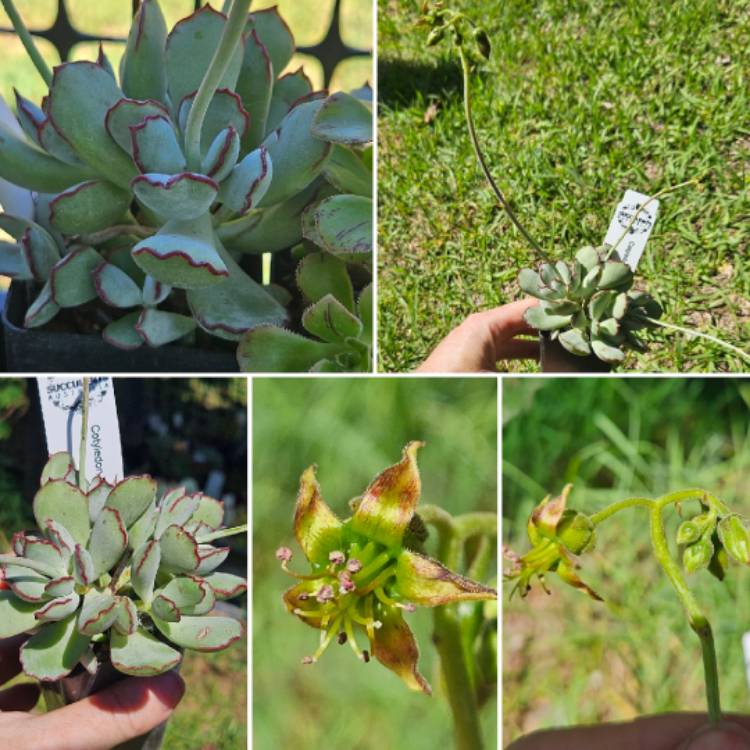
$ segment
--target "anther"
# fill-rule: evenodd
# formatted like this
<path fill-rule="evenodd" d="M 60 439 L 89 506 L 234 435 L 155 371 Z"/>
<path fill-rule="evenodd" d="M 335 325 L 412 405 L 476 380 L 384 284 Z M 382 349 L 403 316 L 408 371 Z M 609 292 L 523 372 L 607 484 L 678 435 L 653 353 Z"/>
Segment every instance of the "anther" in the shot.
<path fill-rule="evenodd" d="M 370 656 L 369 651 L 365 650 L 364 649 L 363 654 L 364 662 L 367 663 L 370 661 Z"/>
<path fill-rule="evenodd" d="M 306 665 L 313 664 L 315 660 L 310 656 L 306 656 L 302 658 L 301 663 Z"/>
<path fill-rule="evenodd" d="M 293 555 L 292 550 L 287 547 L 281 547 L 276 550 L 275 555 L 276 559 L 282 562 L 288 562 L 292 559 Z"/>
<path fill-rule="evenodd" d="M 343 552 L 336 550 L 329 553 L 329 561 L 335 565 L 340 565 L 344 563 L 346 558 Z"/>
<path fill-rule="evenodd" d="M 332 586 L 326 584 L 320 588 L 316 595 L 316 598 L 319 603 L 325 603 L 334 599 L 334 592 Z"/>
<path fill-rule="evenodd" d="M 346 568 L 350 573 L 355 574 L 362 569 L 362 565 L 361 561 L 355 558 L 351 558 L 347 563 Z"/>
<path fill-rule="evenodd" d="M 341 632 L 338 634 L 337 641 L 339 645 L 344 645 L 347 641 L 347 635 L 345 632 Z"/>
<path fill-rule="evenodd" d="M 352 591 L 356 588 L 356 585 L 347 572 L 343 571 L 338 576 L 340 592 L 341 591 L 344 593 L 348 593 Z"/>
<path fill-rule="evenodd" d="M 406 612 L 415 612 L 416 610 L 416 606 L 412 603 L 405 603 L 407 604 L 403 604 L 397 605 L 402 607 Z"/>
<path fill-rule="evenodd" d="M 310 595 L 306 593 L 300 593 L 297 597 L 299 601 L 307 601 L 310 597 Z"/>

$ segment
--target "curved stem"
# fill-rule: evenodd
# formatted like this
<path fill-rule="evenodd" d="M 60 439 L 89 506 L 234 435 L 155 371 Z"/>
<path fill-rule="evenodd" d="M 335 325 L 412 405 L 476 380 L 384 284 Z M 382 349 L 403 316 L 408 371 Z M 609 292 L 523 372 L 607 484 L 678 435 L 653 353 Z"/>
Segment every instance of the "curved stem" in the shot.
<path fill-rule="evenodd" d="M 88 489 L 88 483 L 86 479 L 86 461 L 88 430 L 89 402 L 90 377 L 83 377 L 82 407 L 82 417 L 79 456 L 79 465 L 78 469 L 79 473 L 78 482 L 80 489 L 85 493 Z"/>
<path fill-rule="evenodd" d="M 193 171 L 199 171 L 201 164 L 201 136 L 203 123 L 212 98 L 229 65 L 244 30 L 250 4 L 250 0 L 234 0 L 228 16 L 221 40 L 207 69 L 191 107 L 186 126 L 185 143 L 188 168 Z"/>
<path fill-rule="evenodd" d="M 635 497 L 616 502 L 589 517 L 595 527 L 596 526 L 622 510 L 634 507 L 641 507 L 649 509 L 653 506 L 654 502 L 648 498 Z"/>
<path fill-rule="evenodd" d="M 656 557 L 673 586 L 685 610 L 691 627 L 700 639 L 703 659 L 709 719 L 712 726 L 717 726 L 721 719 L 721 712 L 717 662 L 711 626 L 697 601 L 685 582 L 679 567 L 671 555 L 665 533 L 662 515 L 665 505 L 675 502 L 674 495 L 668 495 L 653 503 L 650 514 L 652 546 Z"/>
<path fill-rule="evenodd" d="M 518 230 L 535 251 L 547 261 L 549 257 L 539 245 L 530 235 L 517 218 L 509 203 L 491 175 L 477 136 L 472 115 L 470 84 L 471 69 L 469 61 L 463 49 L 459 47 L 458 51 L 461 61 L 463 76 L 464 104 L 465 117 L 471 142 L 481 170 L 500 204 Z"/>
<path fill-rule="evenodd" d="M 682 327 L 650 317 L 645 318 L 652 324 L 667 329 L 677 331 L 689 336 L 706 339 L 719 346 L 734 353 L 740 357 L 746 362 L 750 363 L 750 354 L 731 344 L 725 342 L 709 334 Z"/>
<path fill-rule="evenodd" d="M 51 84 L 53 76 L 52 72 L 35 45 L 33 38 L 16 9 L 13 0 L 1 0 L 3 6 L 13 26 L 25 49 L 40 75 L 48 86 Z"/>
<path fill-rule="evenodd" d="M 472 536 L 483 535 L 496 536 L 498 521 L 497 514 L 490 512 L 475 512 L 463 514 L 454 518 L 453 523 L 455 530 L 455 534 L 459 541 L 464 541 Z"/>

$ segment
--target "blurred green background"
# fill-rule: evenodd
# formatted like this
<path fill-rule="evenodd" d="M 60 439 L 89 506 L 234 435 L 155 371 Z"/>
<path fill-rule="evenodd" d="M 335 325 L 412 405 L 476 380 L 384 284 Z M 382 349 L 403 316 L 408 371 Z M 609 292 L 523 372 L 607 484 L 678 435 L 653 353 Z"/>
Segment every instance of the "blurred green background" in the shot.
<path fill-rule="evenodd" d="M 520 554 L 528 549 L 525 526 L 529 513 L 546 493 L 558 493 L 567 481 L 575 484 L 568 505 L 585 512 L 595 511 L 615 500 L 635 495 L 657 496 L 680 489 L 702 487 L 714 493 L 739 512 L 750 516 L 750 381 L 730 378 L 696 379 L 668 378 L 510 379 L 503 380 L 503 523 L 505 541 Z M 700 644 L 686 622 L 677 598 L 651 554 L 648 520 L 642 510 L 622 511 L 600 527 L 596 550 L 583 558 L 582 578 L 607 601 L 596 603 L 551 575 L 546 579 L 552 595 L 548 596 L 538 587 L 525 599 L 508 597 L 512 584 L 506 584 L 503 615 L 503 707 L 505 743 L 535 729 L 589 722 L 626 720 L 640 714 L 679 710 L 706 711 Z M 750 627 L 750 570 L 734 564 L 723 584 L 704 571 L 688 581 L 709 614 L 716 634 L 723 708 L 746 713 L 750 707 L 740 638 Z M 666 514 L 669 540 L 673 540 L 679 518 L 675 512 Z M 695 503 L 683 506 L 687 513 L 697 507 Z"/>
<path fill-rule="evenodd" d="M 114 378 L 114 384 L 126 472 L 130 474 L 149 473 L 163 484 L 183 484 L 195 489 L 205 489 L 208 482 L 220 482 L 221 488 L 216 494 L 225 500 L 226 522 L 237 525 L 246 521 L 247 475 L 247 387 L 245 378 Z M 189 687 L 167 727 L 163 750 L 245 750 L 247 746 L 247 644 L 245 639 L 218 653 L 187 652 L 179 671 Z M 0 378 L 0 553 L 8 550 L 8 540 L 14 531 L 34 526 L 31 502 L 43 463 L 47 455 L 34 380 L 21 378 Z M 222 569 L 244 576 L 247 565 L 247 539 L 243 534 L 224 541 L 233 549 Z M 247 598 L 243 596 L 232 600 L 246 621 Z"/>
<path fill-rule="evenodd" d="M 305 560 L 294 540 L 292 519 L 300 472 L 316 462 L 324 499 L 342 516 L 347 515 L 347 500 L 361 493 L 375 475 L 400 459 L 400 450 L 407 441 L 420 438 L 428 443 L 419 455 L 423 502 L 438 504 L 450 512 L 496 509 L 496 383 L 494 379 L 327 378 L 309 379 L 255 379 L 253 386 L 253 715 L 254 747 L 258 750 L 284 748 L 340 750 L 400 749 L 425 750 L 451 746 L 452 729 L 450 712 L 436 677 L 437 659 L 431 642 L 432 616 L 426 608 L 406 616 L 421 646 L 420 670 L 434 686 L 433 698 L 410 692 L 395 675 L 374 661 L 363 666 L 347 648 L 330 647 L 316 666 L 302 666 L 299 661 L 316 647 L 319 634 L 285 612 L 280 595 L 294 582 L 280 570 L 273 551 L 280 545 L 290 545 L 296 552 L 291 568 L 304 572 Z M 487 748 L 496 746 L 496 702 L 492 698 L 481 711 Z"/>
<path fill-rule="evenodd" d="M 66 5 L 72 25 L 82 32 L 93 36 L 126 37 L 130 26 L 132 5 L 130 0 L 67 0 Z M 258 10 L 276 5 L 293 32 L 298 46 L 312 46 L 322 40 L 330 24 L 335 0 L 253 0 L 250 10 Z M 16 87 L 24 96 L 38 102 L 46 91 L 44 84 L 20 43 L 14 35 L 4 34 L 0 36 L 3 50 L 3 63 L 0 67 L 0 94 L 12 105 L 14 101 L 12 87 Z M 342 0 L 340 32 L 344 43 L 356 48 L 369 49 L 373 46 L 372 0 Z M 372 59 L 368 57 L 343 60 L 335 71 L 331 88 L 355 89 L 372 78 Z M 16 7 L 30 29 L 49 28 L 55 20 L 58 0 L 16 0 Z M 193 11 L 194 0 L 159 0 L 169 28 Z M 323 76 L 321 64 L 312 57 L 298 54 L 291 61 L 288 70 L 294 70 L 302 65 L 316 87 L 322 87 Z M 82 43 L 73 48 L 72 59 L 95 59 L 98 47 L 97 43 Z M 51 66 L 61 61 L 54 47 L 44 39 L 36 38 L 40 51 Z M 124 43 L 104 43 L 104 50 L 116 68 L 124 50 Z M 11 28 L 6 13 L 0 7 L 0 26 Z M 213 0 L 211 6 L 221 10 L 222 0 Z"/>

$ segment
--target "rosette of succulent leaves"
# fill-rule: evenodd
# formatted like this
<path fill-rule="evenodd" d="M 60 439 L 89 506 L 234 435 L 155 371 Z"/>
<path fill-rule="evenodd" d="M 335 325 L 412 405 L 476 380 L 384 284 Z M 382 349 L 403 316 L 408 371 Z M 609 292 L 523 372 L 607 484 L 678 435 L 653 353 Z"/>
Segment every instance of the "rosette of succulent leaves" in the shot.
<path fill-rule="evenodd" d="M 581 356 L 592 355 L 609 364 L 617 364 L 623 361 L 626 349 L 630 347 L 643 352 L 646 348 L 636 331 L 654 326 L 651 319 L 658 319 L 662 313 L 661 307 L 648 293 L 632 289 L 634 275 L 628 265 L 612 254 L 612 248 L 606 245 L 599 248 L 588 246 L 578 251 L 572 263 L 561 262 L 541 264 L 538 272 L 531 269 L 523 269 L 519 276 L 519 285 L 524 292 L 540 300 L 539 304 L 526 310 L 524 318 L 530 326 L 547 333 L 570 353 Z"/>
<path fill-rule="evenodd" d="M 79 664 L 93 675 L 101 664 L 109 662 L 121 673 L 139 676 L 156 675 L 175 667 L 181 661 L 183 649 L 214 651 L 225 648 L 243 636 L 243 626 L 234 618 L 211 615 L 217 600 L 230 598 L 247 591 L 245 579 L 217 570 L 230 550 L 210 543 L 244 529 L 222 529 L 223 509 L 221 502 L 200 493 L 190 494 L 180 487 L 158 495 L 156 481 L 148 476 L 131 476 L 112 486 L 99 477 L 84 491 L 77 486 L 77 474 L 69 453 L 52 454 L 41 475 L 41 485 L 32 504 L 38 530 L 17 532 L 12 539 L 13 554 L 0 555 L 0 565 L 7 588 L 0 590 L 0 639 L 28 632 L 30 636 L 21 647 L 20 658 L 24 673 L 41 681 L 56 681 L 70 674 Z"/>
<path fill-rule="evenodd" d="M 32 55 L 50 88 L 40 106 L 16 94 L 18 124 L 0 124 L 0 178 L 34 192 L 34 218 L 2 214 L 0 227 L 15 239 L 0 250 L 0 273 L 34 284 L 38 291 L 24 318 L 26 328 L 45 326 L 63 309 L 81 307 L 86 330 L 99 332 L 112 345 L 126 350 L 183 340 L 201 346 L 213 336 L 240 342 L 238 361 L 246 370 L 369 370 L 371 357 L 372 137 L 372 98 L 369 86 L 351 93 L 316 91 L 301 69 L 282 75 L 296 49 L 292 33 L 275 8 L 248 13 L 249 0 L 235 0 L 226 15 L 206 5 L 177 23 L 169 33 L 157 0 L 141 0 L 117 74 L 101 50 L 97 62 L 68 62 L 50 71 Z M 300 272 L 285 287 L 266 283 L 248 270 L 255 255 L 291 250 Z M 34 45 L 16 13 L 16 31 Z"/>

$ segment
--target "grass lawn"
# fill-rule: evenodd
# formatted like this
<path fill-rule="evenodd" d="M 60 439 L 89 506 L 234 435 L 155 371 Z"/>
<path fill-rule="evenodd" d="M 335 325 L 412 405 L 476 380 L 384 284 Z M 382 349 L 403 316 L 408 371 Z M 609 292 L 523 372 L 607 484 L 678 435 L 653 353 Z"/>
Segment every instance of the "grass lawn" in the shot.
<path fill-rule="evenodd" d="M 503 382 L 503 538 L 519 554 L 528 550 L 525 523 L 534 505 L 547 493 L 558 493 L 566 482 L 575 483 L 568 506 L 591 513 L 618 499 L 634 496 L 652 497 L 696 486 L 713 492 L 737 512 L 750 516 L 746 477 L 750 471 L 749 386 L 734 379 L 509 379 Z M 581 556 L 581 578 L 606 600 L 598 603 L 566 585 L 554 573 L 545 578 L 552 595 L 546 595 L 538 584 L 526 599 L 508 598 L 512 584 L 505 584 L 503 610 L 503 744 L 539 728 L 631 719 L 638 715 L 670 711 L 706 711 L 700 643 L 689 627 L 675 593 L 652 555 L 646 514 L 639 508 L 617 514 L 599 528 L 595 551 Z M 704 571 L 689 577 L 687 582 L 712 623 L 717 647 L 723 710 L 746 712 L 748 691 L 740 640 L 750 621 L 750 569 L 733 563 L 723 584 Z M 679 516 L 675 512 L 665 514 L 672 553 Z M 682 504 L 685 519 L 697 512 L 697 503 Z"/>
<path fill-rule="evenodd" d="M 663 320 L 707 332 L 747 349 L 750 338 L 750 124 L 748 17 L 750 1 L 702 0 L 681 3 L 544 0 L 474 0 L 454 3 L 485 25 L 493 44 L 493 58 L 473 80 L 475 116 L 491 168 L 533 237 L 556 259 L 570 259 L 580 246 L 602 242 L 614 208 L 628 187 L 648 194 L 701 175 L 701 185 L 665 196 L 638 275 L 666 310 Z M 379 1 L 379 219 L 379 318 L 380 368 L 391 371 L 412 370 L 440 340 L 470 313 L 512 301 L 520 296 L 516 281 L 519 270 L 537 260 L 494 201 L 476 165 L 464 125 L 459 68 L 445 47 L 427 49 L 416 2 Z M 644 371 L 741 371 L 742 360 L 709 343 L 657 330 L 649 353 L 628 355 L 625 368 Z M 523 371 L 537 370 L 535 362 L 502 366 Z"/>

